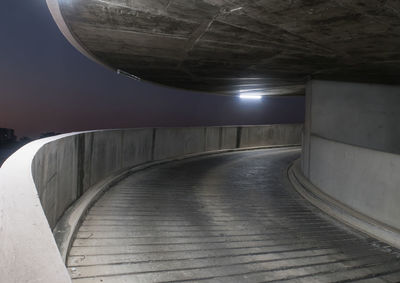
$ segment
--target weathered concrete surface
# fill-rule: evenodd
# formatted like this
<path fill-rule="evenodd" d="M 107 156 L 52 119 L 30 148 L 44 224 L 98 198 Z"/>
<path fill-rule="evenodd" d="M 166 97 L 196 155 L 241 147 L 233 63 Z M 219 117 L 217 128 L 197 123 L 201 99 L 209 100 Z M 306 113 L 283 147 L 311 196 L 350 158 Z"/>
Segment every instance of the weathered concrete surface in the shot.
<path fill-rule="evenodd" d="M 238 127 L 227 127 L 206 128 L 178 128 L 136 129 L 97 131 L 67 134 L 37 141 L 24 147 L 4 163 L 0 174 L 0 282 L 68 282 L 69 279 L 51 232 L 65 211 L 93 186 L 122 170 L 155 160 L 162 160 L 173 157 L 182 157 L 188 154 L 199 153 L 226 148 L 231 144 L 231 149 L 236 149 Z M 265 146 L 269 145 L 270 141 L 265 139 Z M 73 223 L 78 223 L 80 219 L 74 219 Z M 62 227 L 70 231 L 73 227 Z M 298 136 L 298 145 L 301 137 Z"/>
<path fill-rule="evenodd" d="M 51 227 L 53 227 L 68 206 L 69 206 L 80 196 L 78 186 L 78 145 L 77 141 L 78 137 L 73 136 L 57 140 L 44 145 L 34 157 L 32 164 L 32 173 L 42 205 L 44 211 Z"/>
<path fill-rule="evenodd" d="M 333 197 L 334 194 L 325 193 L 318 187 L 311 183 L 309 179 L 305 177 L 301 169 L 300 160 L 296 160 L 290 167 L 288 171 L 288 176 L 293 186 L 300 194 L 314 205 L 329 215 L 346 224 L 352 227 L 386 243 L 393 247 L 400 248 L 400 231 L 382 222 L 380 222 L 354 209 Z"/>
<path fill-rule="evenodd" d="M 344 82 L 312 81 L 311 118 L 312 116 L 311 132 L 325 138 L 354 145 L 392 153 L 400 154 L 400 87 L 396 86 L 372 84 L 348 83 Z"/>
<path fill-rule="evenodd" d="M 259 91 L 272 95 L 293 94 L 304 94 L 304 87 L 307 77 L 355 81 L 398 83 L 400 34 L 400 5 L 397 0 L 370 0 L 366 1 L 350 0 L 315 1 L 301 0 L 269 0 L 263 1 L 231 0 L 137 0 L 133 1 L 111 0 L 46 0 L 59 27 L 74 46 L 90 57 L 116 70 L 120 69 L 142 79 L 175 87 L 235 95 L 244 90 Z"/>
<path fill-rule="evenodd" d="M 286 179 L 286 170 L 289 163 L 299 156 L 299 150 L 294 148 L 261 150 L 223 154 L 175 162 L 137 172 L 113 187 L 93 206 L 79 230 L 68 259 L 68 267 L 74 282 L 266 282 L 271 281 L 294 282 L 341 282 L 371 280 L 375 282 L 400 282 L 400 260 L 398 251 L 347 228 L 328 218 L 293 191 Z"/>
<path fill-rule="evenodd" d="M 39 148 L 54 138 L 50 138 L 33 142 L 23 147 L 11 156 L 0 169 L 0 282 L 14 283 L 27 282 L 38 282 L 42 283 L 55 282 L 66 283 L 70 282 L 70 278 L 59 253 L 39 198 L 38 191 L 33 181 L 32 170 L 32 161 Z"/>
<path fill-rule="evenodd" d="M 238 147 L 237 140 L 238 131 L 238 127 L 221 127 L 220 145 L 220 149 L 229 149 Z"/>
<path fill-rule="evenodd" d="M 173 129 L 167 128 L 157 128 L 155 135 L 154 160 L 160 160 L 169 158 L 179 156 L 196 153 L 203 152 L 205 151 L 205 147 L 206 129 L 202 127 L 195 128 L 177 128 Z"/>
<path fill-rule="evenodd" d="M 109 175 L 123 168 L 127 168 L 133 166 L 150 161 L 151 157 L 153 129 L 150 128 L 146 129 L 134 129 L 124 130 L 98 131 L 88 134 L 92 136 L 89 138 L 90 144 L 85 150 L 90 154 L 89 159 L 83 161 L 85 165 L 90 167 L 88 178 L 90 181 L 88 185 L 82 190 L 84 191 L 90 186 L 100 181 Z M 86 170 L 82 173 L 86 175 Z"/>
<path fill-rule="evenodd" d="M 298 143 L 298 139 L 302 134 L 302 129 L 296 125 L 292 124 L 286 125 L 271 125 L 263 126 L 245 127 L 241 128 L 241 134 L 239 144 L 240 142 L 240 147 L 248 147 L 263 146 L 263 141 L 268 140 L 270 145 L 293 144 L 293 145 Z"/>
<path fill-rule="evenodd" d="M 399 188 L 400 180 L 398 172 L 400 172 L 399 121 L 398 107 L 400 103 L 400 87 L 380 85 L 319 81 L 310 81 L 306 98 L 307 110 L 302 159 L 302 170 L 311 182 L 323 192 L 352 209 L 376 221 L 400 231 L 400 192 Z"/>
<path fill-rule="evenodd" d="M 310 172 L 309 178 L 313 184 L 320 188 L 326 193 L 357 211 L 379 221 L 395 228 L 400 232 L 400 221 L 399 217 L 400 213 L 400 192 L 399 188 L 400 180 L 400 156 L 395 154 L 386 153 L 336 142 L 312 136 L 311 141 Z"/>
<path fill-rule="evenodd" d="M 220 136 L 221 128 L 219 127 L 208 127 L 204 130 L 206 131 L 205 136 L 205 150 L 207 151 L 211 151 L 220 149 Z"/>
<path fill-rule="evenodd" d="M 45 213 L 48 218 L 49 224 L 53 228 L 65 210 L 90 187 L 117 171 L 151 161 L 166 159 L 213 150 L 228 149 L 234 149 L 240 147 L 269 146 L 278 144 L 276 137 L 279 137 L 280 145 L 300 144 L 301 130 L 302 126 L 298 124 L 291 125 L 276 125 L 271 127 L 270 135 L 259 135 L 265 127 L 261 126 L 251 126 L 251 131 L 247 132 L 245 127 L 208 127 L 186 128 L 155 128 L 101 131 L 93 131 L 58 140 L 43 146 L 35 156 L 32 165 L 33 175 Z M 252 140 L 240 146 L 238 142 L 240 131 L 244 134 L 243 141 Z"/>
<path fill-rule="evenodd" d="M 34 158 L 32 166 L 34 180 L 37 186 L 42 205 L 49 222 L 50 227 L 54 228 L 56 223 L 67 208 L 77 199 L 93 185 L 99 182 L 116 171 L 150 161 L 151 157 L 153 129 L 140 129 L 97 131 L 82 133 L 58 140 L 52 142 L 43 146 L 37 153 Z"/>

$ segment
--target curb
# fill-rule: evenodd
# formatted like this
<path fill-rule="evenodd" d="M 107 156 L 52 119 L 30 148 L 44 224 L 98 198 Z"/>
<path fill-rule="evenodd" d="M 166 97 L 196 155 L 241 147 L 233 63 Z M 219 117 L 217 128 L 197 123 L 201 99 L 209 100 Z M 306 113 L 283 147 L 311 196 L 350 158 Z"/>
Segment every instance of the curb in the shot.
<path fill-rule="evenodd" d="M 397 229 L 387 225 L 358 212 L 336 200 L 323 192 L 309 181 L 301 172 L 299 160 L 297 160 L 288 167 L 287 174 L 288 178 L 293 187 L 299 194 L 313 205 L 334 218 L 345 224 L 370 236 L 378 240 L 386 243 L 400 250 L 400 231 Z"/>

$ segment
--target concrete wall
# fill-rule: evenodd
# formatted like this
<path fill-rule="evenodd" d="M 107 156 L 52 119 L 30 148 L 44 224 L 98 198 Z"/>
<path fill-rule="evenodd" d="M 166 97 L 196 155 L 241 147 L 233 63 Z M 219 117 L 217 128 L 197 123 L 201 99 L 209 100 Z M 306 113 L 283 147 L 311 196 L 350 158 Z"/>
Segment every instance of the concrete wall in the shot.
<path fill-rule="evenodd" d="M 154 154 L 153 156 L 154 160 L 159 160 L 166 159 L 189 154 L 199 153 L 205 151 L 206 132 L 205 128 L 200 127 L 198 128 L 159 128 L 155 130 L 155 137 Z"/>
<path fill-rule="evenodd" d="M 218 152 L 218 150 L 260 146 L 300 144 L 301 138 L 300 134 L 302 125 L 275 125 L 273 126 L 173 128 L 152 128 L 97 131 L 68 134 L 39 140 L 29 144 L 18 151 L 6 161 L 0 171 L 0 276 L 7 274 L 6 282 L 71 282 L 57 248 L 51 231 L 65 211 L 93 185 L 116 173 L 140 164 L 207 152 Z"/>
<path fill-rule="evenodd" d="M 311 110 L 312 122 L 311 131 L 320 136 L 329 139 L 381 151 L 400 154 L 400 86 L 395 86 L 368 84 L 343 83 L 316 81 L 312 85 L 312 105 Z"/>
<path fill-rule="evenodd" d="M 51 228 L 54 228 L 58 220 L 67 208 L 89 188 L 113 173 L 119 170 L 147 162 L 152 160 L 152 151 L 153 129 L 144 129 L 114 130 L 82 133 L 63 138 L 44 145 L 35 155 L 32 166 L 34 180 L 38 190 L 41 202 Z"/>
<path fill-rule="evenodd" d="M 250 126 L 241 128 L 240 133 L 239 147 L 243 148 L 250 147 L 259 146 L 263 146 L 266 140 L 270 145 L 291 144 L 298 144 L 302 133 L 302 128 L 292 124 L 285 125 L 277 125 L 255 126 Z"/>
<path fill-rule="evenodd" d="M 30 143 L 21 148 L 7 160 L 0 169 L 0 282 L 18 283 L 23 282 L 70 282 L 69 276 L 59 252 L 44 212 L 44 207 L 50 213 L 56 213 L 60 208 L 51 208 L 54 201 L 43 195 L 45 191 L 55 199 L 62 198 L 65 193 L 70 198 L 74 198 L 75 192 L 64 192 L 57 188 L 52 188 L 50 184 L 40 183 L 40 188 L 35 186 L 32 171 L 42 176 L 56 173 L 55 168 L 66 169 L 65 173 L 69 172 L 66 162 L 75 167 L 74 153 L 62 160 L 56 161 L 53 157 L 58 155 L 56 148 L 57 144 L 70 144 L 70 141 L 62 141 L 69 136 L 65 135 L 55 138 L 47 138 Z M 48 142 L 54 142 L 53 146 L 48 146 L 48 153 L 47 158 L 49 165 L 44 165 L 45 159 L 40 163 L 32 162 L 36 154 Z M 39 171 L 37 166 L 42 166 L 43 170 Z M 43 201 L 47 202 L 42 207 Z M 55 219 L 50 214 L 50 219 Z M 43 199 L 41 202 L 40 195 Z"/>
<path fill-rule="evenodd" d="M 307 110 L 302 160 L 302 170 L 312 183 L 325 193 L 354 210 L 378 222 L 396 229 L 400 229 L 400 167 L 400 133 L 399 129 L 400 117 L 400 86 L 394 86 L 319 81 L 312 81 L 308 84 L 306 102 Z"/>
<path fill-rule="evenodd" d="M 34 180 L 37 186 L 42 205 L 51 228 L 54 228 L 57 222 L 67 208 L 93 185 L 119 170 L 152 161 L 162 160 L 186 155 L 218 150 L 264 146 L 292 144 L 300 144 L 301 130 L 301 125 L 289 124 L 287 125 L 249 126 L 239 127 L 209 127 L 175 128 L 156 128 L 98 131 L 76 134 L 44 145 L 35 155 L 32 166 Z"/>

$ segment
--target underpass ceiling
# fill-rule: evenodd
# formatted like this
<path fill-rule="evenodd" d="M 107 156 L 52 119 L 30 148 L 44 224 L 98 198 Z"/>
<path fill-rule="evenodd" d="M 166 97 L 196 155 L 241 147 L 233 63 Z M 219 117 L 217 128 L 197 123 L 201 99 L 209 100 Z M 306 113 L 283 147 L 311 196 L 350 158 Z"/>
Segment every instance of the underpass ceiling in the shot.
<path fill-rule="evenodd" d="M 336 0 L 332 1 L 320 0 L 123 0 L 48 0 L 48 2 L 58 1 L 62 17 L 55 21 L 63 20 L 76 41 L 95 59 L 116 70 L 121 70 L 141 79 L 173 87 L 231 95 L 236 95 L 241 92 L 254 91 L 269 95 L 303 95 L 305 82 L 310 77 L 322 79 L 385 83 L 400 83 L 400 0 Z"/>

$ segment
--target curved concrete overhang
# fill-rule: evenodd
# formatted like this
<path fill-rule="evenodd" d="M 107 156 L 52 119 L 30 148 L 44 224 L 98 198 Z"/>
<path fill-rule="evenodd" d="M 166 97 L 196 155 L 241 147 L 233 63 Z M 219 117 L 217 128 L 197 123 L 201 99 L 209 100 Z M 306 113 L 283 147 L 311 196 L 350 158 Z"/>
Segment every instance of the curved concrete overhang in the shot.
<path fill-rule="evenodd" d="M 64 36 L 69 42 L 75 48 L 84 55 L 92 60 L 97 63 L 105 66 L 111 68 L 111 67 L 106 65 L 93 56 L 89 51 L 85 49 L 72 34 L 69 28 L 64 20 L 62 15 L 61 12 L 59 2 L 56 0 L 46 0 L 47 5 L 52 16 L 59 29 Z"/>
<path fill-rule="evenodd" d="M 400 4 L 394 0 L 383 1 L 377 0 L 365 1 L 348 0 L 320 1 L 283 1 L 279 0 L 255 1 L 202 0 L 196 1 L 168 0 L 47 0 L 52 15 L 63 33 L 74 46 L 87 56 L 98 62 L 139 79 L 179 88 L 233 95 L 243 92 L 256 92 L 266 95 L 286 95 L 303 94 L 307 78 L 383 83 L 399 83 L 397 74 L 400 70 Z"/>

